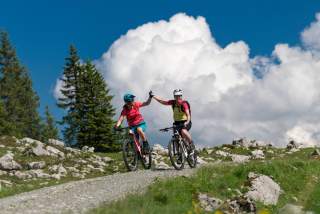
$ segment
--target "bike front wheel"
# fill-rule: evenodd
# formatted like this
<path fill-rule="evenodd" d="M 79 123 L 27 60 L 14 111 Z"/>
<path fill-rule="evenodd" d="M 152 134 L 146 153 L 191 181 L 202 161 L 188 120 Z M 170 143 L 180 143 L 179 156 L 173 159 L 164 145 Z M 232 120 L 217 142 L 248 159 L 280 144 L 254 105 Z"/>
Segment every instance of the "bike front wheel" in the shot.
<path fill-rule="evenodd" d="M 123 157 L 125 165 L 129 171 L 135 171 L 137 168 L 137 155 L 135 147 L 134 142 L 130 140 L 128 140 L 124 142 L 123 147 Z"/>
<path fill-rule="evenodd" d="M 188 151 L 187 161 L 189 165 L 191 168 L 195 168 L 197 165 L 197 152 L 193 145 L 192 144 L 190 151 Z"/>
<path fill-rule="evenodd" d="M 168 147 L 170 160 L 172 164 L 176 170 L 180 170 L 184 168 L 185 158 L 183 150 L 182 145 L 178 140 L 172 139 L 169 143 Z"/>
<path fill-rule="evenodd" d="M 152 155 L 149 144 L 148 143 L 147 148 L 143 148 L 142 153 L 141 161 L 143 166 L 145 169 L 149 169 L 151 168 L 152 160 Z"/>

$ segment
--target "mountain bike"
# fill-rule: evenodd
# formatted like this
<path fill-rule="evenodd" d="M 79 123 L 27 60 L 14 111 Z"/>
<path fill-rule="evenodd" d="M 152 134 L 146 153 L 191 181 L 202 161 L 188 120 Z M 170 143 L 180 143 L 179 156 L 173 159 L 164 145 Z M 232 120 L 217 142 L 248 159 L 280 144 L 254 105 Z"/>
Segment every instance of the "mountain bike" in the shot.
<path fill-rule="evenodd" d="M 128 130 L 129 135 L 130 139 L 125 140 L 122 147 L 123 157 L 125 165 L 129 171 L 133 171 L 137 170 L 138 166 L 138 160 L 140 160 L 142 164 L 142 166 L 146 169 L 150 169 L 151 167 L 152 159 L 152 155 L 149 144 L 148 146 L 147 144 L 147 148 L 142 148 L 139 138 L 139 134 L 138 133 L 134 133 L 130 128 L 131 127 L 125 127 L 123 128 L 119 128 L 114 130 L 119 131 Z"/>
<path fill-rule="evenodd" d="M 169 130 L 173 130 L 173 134 L 171 139 L 168 145 L 169 154 L 170 160 L 175 169 L 180 170 L 184 168 L 185 161 L 186 159 L 188 163 L 191 168 L 195 168 L 197 164 L 197 154 L 194 148 L 194 146 L 190 145 L 189 144 L 185 139 L 183 139 L 179 132 L 179 129 L 183 127 L 174 125 L 171 127 L 160 129 L 160 131 L 164 132 L 168 132 Z"/>

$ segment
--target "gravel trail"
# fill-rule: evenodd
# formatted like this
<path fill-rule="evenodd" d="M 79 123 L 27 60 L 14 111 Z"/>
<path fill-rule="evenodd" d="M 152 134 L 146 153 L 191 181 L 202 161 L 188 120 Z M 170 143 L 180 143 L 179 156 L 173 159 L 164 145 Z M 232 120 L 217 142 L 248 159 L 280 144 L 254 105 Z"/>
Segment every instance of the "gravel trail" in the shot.
<path fill-rule="evenodd" d="M 84 213 L 90 209 L 98 206 L 104 202 L 110 202 L 121 198 L 131 192 L 135 192 L 143 190 L 154 181 L 155 178 L 164 178 L 178 176 L 189 176 L 196 170 L 189 169 L 185 169 L 181 171 L 171 170 L 156 171 L 146 170 L 141 170 L 133 172 L 115 174 L 103 177 L 77 181 L 40 189 L 0 199 L 0 214 L 15 214 L 19 213 L 23 214 L 64 213 Z"/>

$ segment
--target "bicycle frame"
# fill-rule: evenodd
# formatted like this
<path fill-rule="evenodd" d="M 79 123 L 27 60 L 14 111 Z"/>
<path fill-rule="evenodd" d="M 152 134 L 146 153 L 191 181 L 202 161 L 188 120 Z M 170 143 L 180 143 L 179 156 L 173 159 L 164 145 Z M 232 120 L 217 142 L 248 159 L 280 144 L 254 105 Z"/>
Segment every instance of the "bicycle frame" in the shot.
<path fill-rule="evenodd" d="M 132 137 L 135 144 L 135 148 L 138 153 L 142 156 L 141 146 L 138 138 L 134 132 L 130 130 L 129 131 L 129 135 Z"/>

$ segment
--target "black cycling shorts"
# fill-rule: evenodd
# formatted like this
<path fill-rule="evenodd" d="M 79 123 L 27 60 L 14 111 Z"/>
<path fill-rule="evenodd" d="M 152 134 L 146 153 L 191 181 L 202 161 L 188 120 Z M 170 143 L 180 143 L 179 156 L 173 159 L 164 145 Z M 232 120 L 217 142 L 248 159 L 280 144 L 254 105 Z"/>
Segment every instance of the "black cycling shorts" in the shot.
<path fill-rule="evenodd" d="M 183 126 L 186 121 L 175 121 L 173 124 L 177 126 L 181 126 L 178 128 L 179 133 L 181 134 L 181 130 L 184 128 L 186 128 L 188 131 L 190 130 L 192 126 L 192 122 L 190 121 L 187 125 L 186 127 Z"/>

